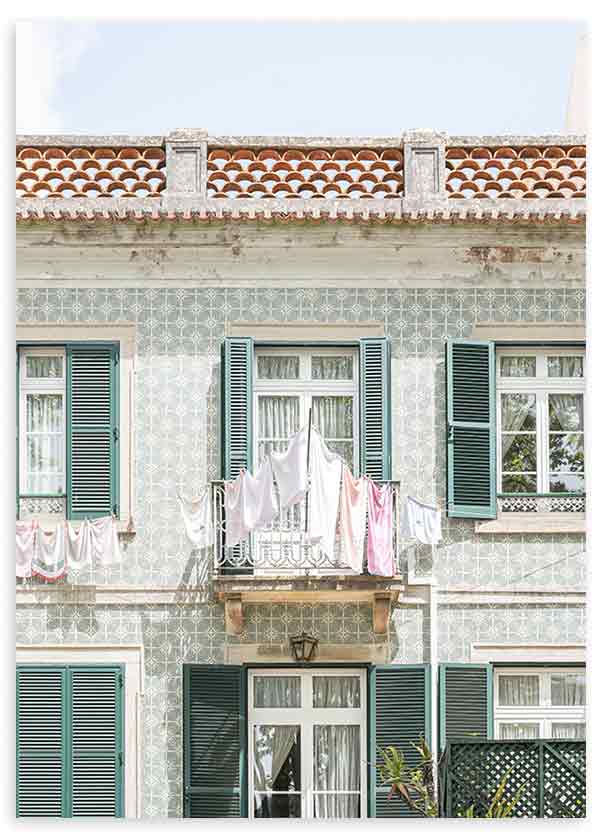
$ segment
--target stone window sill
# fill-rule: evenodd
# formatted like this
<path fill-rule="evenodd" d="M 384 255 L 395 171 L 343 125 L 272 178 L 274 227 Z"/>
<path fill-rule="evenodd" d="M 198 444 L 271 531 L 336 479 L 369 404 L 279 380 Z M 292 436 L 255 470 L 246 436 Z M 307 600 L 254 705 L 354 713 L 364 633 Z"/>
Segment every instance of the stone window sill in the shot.
<path fill-rule="evenodd" d="M 550 514 L 524 513 L 516 514 L 501 514 L 494 520 L 478 521 L 475 526 L 475 533 L 486 534 L 515 534 L 534 533 L 539 534 L 548 533 L 552 534 L 569 533 L 585 533 L 586 529 L 585 515 L 578 513 L 556 513 Z"/>

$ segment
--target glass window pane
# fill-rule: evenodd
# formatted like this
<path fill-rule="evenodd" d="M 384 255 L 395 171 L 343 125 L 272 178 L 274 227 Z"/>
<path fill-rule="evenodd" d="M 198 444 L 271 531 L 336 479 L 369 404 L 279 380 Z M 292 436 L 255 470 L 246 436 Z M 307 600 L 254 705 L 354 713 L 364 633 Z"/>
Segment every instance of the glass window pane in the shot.
<path fill-rule="evenodd" d="M 299 676 L 254 676 L 254 708 L 299 708 L 301 704 L 301 681 Z"/>
<path fill-rule="evenodd" d="M 501 356 L 501 377 L 536 377 L 536 360 L 535 356 Z"/>
<path fill-rule="evenodd" d="M 46 356 L 28 355 L 26 358 L 26 377 L 30 379 L 59 379 L 63 377 L 63 356 Z"/>
<path fill-rule="evenodd" d="M 568 739 L 586 739 L 586 724 L 577 722 L 552 722 L 552 737 L 559 739 L 563 738 Z"/>
<path fill-rule="evenodd" d="M 26 444 L 25 485 L 21 492 L 28 493 L 63 493 L 65 485 L 64 474 L 64 431 L 63 398 L 62 394 L 26 394 L 26 420 L 25 424 Z"/>
<path fill-rule="evenodd" d="M 301 794 L 294 794 L 255 793 L 254 818 L 301 818 Z"/>
<path fill-rule="evenodd" d="M 313 681 L 313 708 L 360 708 L 360 678 L 356 676 L 314 676 Z"/>
<path fill-rule="evenodd" d="M 506 432 L 527 431 L 536 431 L 536 399 L 534 394 L 528 394 L 524 393 L 512 394 L 504 393 L 501 395 L 502 425 L 502 430 Z"/>
<path fill-rule="evenodd" d="M 514 723 L 500 723 L 499 728 L 499 735 L 500 739 L 530 739 L 539 738 L 539 734 L 540 728 L 539 723 Z"/>
<path fill-rule="evenodd" d="M 301 788 L 300 745 L 300 727 L 296 725 L 254 725 L 254 789 L 258 792 L 269 792 L 286 793 L 299 792 Z"/>
<path fill-rule="evenodd" d="M 63 432 L 63 394 L 42 394 L 28 393 L 26 397 L 26 431 L 38 434 L 50 434 Z"/>
<path fill-rule="evenodd" d="M 352 380 L 353 376 L 353 357 L 349 355 L 332 356 L 328 355 L 326 356 L 312 356 L 311 361 L 311 378 L 317 380 Z"/>
<path fill-rule="evenodd" d="M 272 451 L 285 451 L 290 437 L 299 430 L 300 402 L 299 397 L 295 396 L 261 395 L 258 399 L 259 429 L 258 433 L 259 441 L 259 462 Z"/>
<path fill-rule="evenodd" d="M 499 675 L 499 697 L 498 702 L 500 706 L 535 706 L 539 705 L 539 675 Z"/>
<path fill-rule="evenodd" d="M 584 468 L 584 437 L 582 433 L 562 434 L 557 434 L 553 433 L 549 435 L 549 445 L 550 467 L 550 472 L 583 472 Z"/>
<path fill-rule="evenodd" d="M 548 376 L 553 377 L 583 377 L 583 357 L 578 355 L 574 356 L 547 356 L 548 370 Z"/>
<path fill-rule="evenodd" d="M 259 379 L 278 380 L 293 380 L 299 378 L 299 373 L 300 361 L 298 356 L 294 355 L 287 356 L 278 354 L 269 356 L 269 355 L 257 355 L 257 374 Z"/>
<path fill-rule="evenodd" d="M 315 725 L 314 730 L 314 753 L 313 772 L 314 788 L 316 792 L 338 793 L 336 796 L 320 796 L 316 793 L 314 797 L 314 814 L 319 818 L 345 818 L 358 816 L 359 798 L 355 795 L 360 793 L 360 727 L 356 725 Z"/>
<path fill-rule="evenodd" d="M 557 674 L 551 676 L 551 704 L 561 706 L 585 706 L 585 674 Z"/>
<path fill-rule="evenodd" d="M 536 474 L 516 474 L 514 475 L 504 474 L 502 478 L 502 492 L 507 493 L 537 493 L 537 478 Z"/>
<path fill-rule="evenodd" d="M 325 440 L 330 439 L 352 439 L 353 433 L 353 396 L 322 396 L 312 398 L 313 412 L 313 423 Z"/>
<path fill-rule="evenodd" d="M 535 472 L 537 463 L 536 435 L 529 435 L 502 434 L 503 471 L 508 472 Z"/>
<path fill-rule="evenodd" d="M 551 493 L 583 493 L 585 489 L 584 473 L 570 473 L 572 474 L 552 475 L 549 476 L 549 488 Z"/>
<path fill-rule="evenodd" d="M 551 431 L 582 431 L 584 427 L 583 402 L 583 394 L 549 394 L 548 398 L 549 404 L 549 427 Z"/>

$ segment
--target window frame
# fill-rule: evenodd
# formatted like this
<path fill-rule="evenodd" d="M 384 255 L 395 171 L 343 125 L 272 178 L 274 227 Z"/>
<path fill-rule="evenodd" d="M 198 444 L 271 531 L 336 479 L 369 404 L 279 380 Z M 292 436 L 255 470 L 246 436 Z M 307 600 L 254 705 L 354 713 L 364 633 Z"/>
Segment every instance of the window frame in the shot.
<path fill-rule="evenodd" d="M 253 446 L 257 458 L 260 450 L 259 425 L 259 396 L 286 396 L 299 398 L 300 429 L 308 422 L 308 414 L 313 397 L 326 396 L 352 396 L 353 450 L 353 464 L 349 465 L 355 473 L 359 470 L 360 456 L 360 430 L 359 351 L 358 347 L 320 345 L 300 346 L 262 345 L 254 347 L 252 408 L 253 416 Z M 312 380 L 311 375 L 311 361 L 313 356 L 347 356 L 352 358 L 353 380 Z M 295 380 L 268 380 L 258 378 L 258 356 L 299 356 L 299 378 Z"/>
<path fill-rule="evenodd" d="M 494 668 L 493 682 L 494 724 L 494 738 L 500 739 L 500 724 L 539 724 L 539 739 L 552 739 L 552 724 L 557 723 L 586 723 L 586 706 L 551 706 L 551 679 L 554 674 L 586 674 L 586 667 L 553 666 L 536 668 L 522 667 L 508 667 Z M 499 706 L 499 677 L 504 676 L 518 676 L 538 676 L 540 705 L 536 706 Z"/>
<path fill-rule="evenodd" d="M 300 727 L 301 820 L 317 820 L 312 814 L 314 795 L 313 765 L 314 757 L 314 725 L 343 725 L 354 724 L 360 727 L 360 820 L 367 818 L 369 780 L 367 770 L 368 753 L 367 736 L 368 708 L 367 673 L 365 668 L 355 667 L 332 668 L 252 667 L 247 669 L 247 763 L 248 815 L 250 819 L 261 819 L 254 816 L 254 727 L 258 725 L 296 725 Z M 318 708 L 312 706 L 312 679 L 316 676 L 354 676 L 359 678 L 360 692 L 360 708 Z M 299 676 L 301 681 L 301 706 L 297 708 L 254 708 L 254 677 Z"/>
<path fill-rule="evenodd" d="M 497 493 L 501 496 L 580 496 L 585 494 L 585 455 L 584 459 L 584 490 L 557 492 L 550 491 L 549 484 L 550 478 L 548 397 L 552 394 L 582 394 L 585 417 L 586 348 L 579 346 L 568 346 L 552 347 L 547 345 L 517 346 L 502 345 L 496 348 L 496 380 L 495 389 L 498 406 L 496 413 L 496 433 L 498 442 L 496 450 Z M 503 491 L 502 417 L 502 394 L 530 394 L 535 394 L 536 425 L 536 490 L 520 492 Z M 548 377 L 547 372 L 547 356 L 580 356 L 583 360 L 583 377 Z M 536 357 L 536 377 L 502 377 L 501 372 L 501 360 L 507 356 L 521 356 Z M 585 427 L 581 433 L 585 437 Z"/>
<path fill-rule="evenodd" d="M 67 498 L 67 370 L 66 345 L 35 345 L 17 344 L 19 378 L 18 383 L 18 409 L 19 415 L 17 457 L 18 468 L 17 481 L 17 497 L 25 496 L 29 498 Z M 24 491 L 27 474 L 27 394 L 37 394 L 60 395 L 63 399 L 62 449 L 63 483 L 63 492 L 34 493 Z M 58 356 L 62 357 L 62 377 L 50 380 L 42 378 L 29 378 L 26 374 L 26 361 L 29 356 Z"/>

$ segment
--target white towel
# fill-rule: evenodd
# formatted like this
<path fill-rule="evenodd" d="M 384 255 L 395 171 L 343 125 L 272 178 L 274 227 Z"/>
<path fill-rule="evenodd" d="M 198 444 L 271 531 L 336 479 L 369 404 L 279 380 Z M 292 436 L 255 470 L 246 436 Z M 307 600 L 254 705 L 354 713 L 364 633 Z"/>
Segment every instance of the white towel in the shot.
<path fill-rule="evenodd" d="M 246 471 L 240 474 L 236 480 L 225 484 L 226 536 L 226 546 L 232 547 L 245 540 L 252 530 L 267 527 L 272 523 L 278 512 L 275 502 L 273 476 L 270 460 L 264 460 L 255 477 Z"/>
<path fill-rule="evenodd" d="M 348 467 L 344 464 L 342 479 L 340 502 L 340 533 L 343 562 L 359 574 L 363 571 L 364 555 L 364 546 L 366 530 L 367 500 L 367 483 L 364 477 L 354 479 Z"/>
<path fill-rule="evenodd" d="M 36 521 L 16 521 L 16 576 L 22 578 L 27 578 L 31 577 L 36 534 Z"/>
<path fill-rule="evenodd" d="M 80 522 L 66 522 L 66 562 L 69 569 L 79 570 L 82 566 L 91 563 L 90 538 L 90 534 L 87 519 Z"/>
<path fill-rule="evenodd" d="M 281 453 L 271 453 L 270 457 L 274 476 L 279 492 L 280 506 L 282 511 L 304 499 L 307 487 L 307 460 L 308 426 L 293 435 L 285 452 Z"/>
<path fill-rule="evenodd" d="M 340 486 L 342 471 L 342 459 L 327 447 L 319 433 L 313 428 L 311 433 L 310 446 L 310 480 L 309 501 L 308 534 L 312 542 L 320 542 L 321 551 L 333 562 L 334 558 L 336 527 L 340 496 Z"/>
<path fill-rule="evenodd" d="M 65 540 L 65 523 L 61 522 L 51 529 L 37 528 L 37 548 L 32 565 L 32 572 L 45 580 L 55 580 L 67 574 L 67 564 Z"/>
<path fill-rule="evenodd" d="M 179 496 L 179 505 L 187 536 L 189 540 L 195 548 L 204 549 L 210 546 L 213 540 L 212 527 L 212 501 L 210 487 L 199 497 L 188 499 Z"/>
<path fill-rule="evenodd" d="M 112 517 L 108 516 L 92 520 L 88 520 L 88 524 L 90 545 L 90 554 L 91 562 L 95 565 L 108 565 L 120 563 L 121 557 L 116 522 Z"/>
<path fill-rule="evenodd" d="M 405 538 L 412 538 L 423 544 L 434 546 L 441 541 L 441 514 L 440 510 L 432 506 L 424 504 L 413 497 L 408 496 L 402 512 L 401 529 L 401 536 Z"/>

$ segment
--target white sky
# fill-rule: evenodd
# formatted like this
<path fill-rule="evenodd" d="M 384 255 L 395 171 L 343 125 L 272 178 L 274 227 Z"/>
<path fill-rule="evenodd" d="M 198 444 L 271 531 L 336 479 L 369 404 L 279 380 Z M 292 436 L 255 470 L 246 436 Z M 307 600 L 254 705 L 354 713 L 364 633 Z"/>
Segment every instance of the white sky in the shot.
<path fill-rule="evenodd" d="M 204 127 L 214 134 L 394 135 L 413 127 L 435 128 L 453 133 L 543 133 L 563 130 L 577 39 L 584 29 L 584 23 L 560 21 L 327 21 L 114 21 L 17 23 L 17 131 L 158 134 L 182 127 Z"/>

